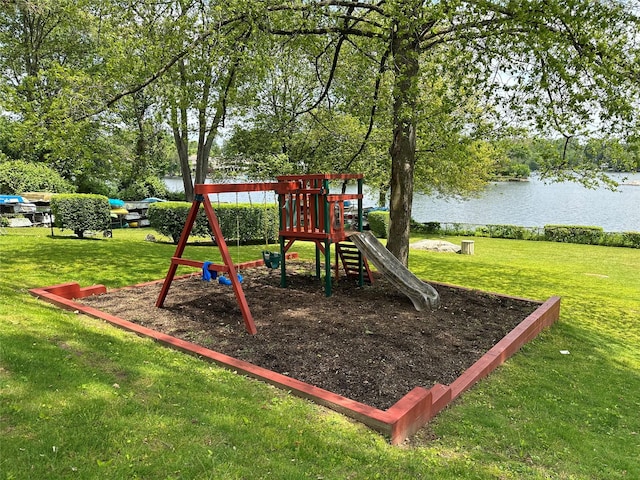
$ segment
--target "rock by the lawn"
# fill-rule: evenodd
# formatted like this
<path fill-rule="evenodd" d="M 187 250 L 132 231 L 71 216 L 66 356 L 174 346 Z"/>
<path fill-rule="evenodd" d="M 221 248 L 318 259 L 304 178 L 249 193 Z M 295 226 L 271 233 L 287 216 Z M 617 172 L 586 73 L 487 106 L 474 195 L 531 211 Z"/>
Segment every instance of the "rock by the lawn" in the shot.
<path fill-rule="evenodd" d="M 443 252 L 460 253 L 462 247 L 447 241 L 439 240 L 430 240 L 426 239 L 428 240 L 423 240 L 410 244 L 410 248 L 422 250 L 428 250 L 432 251 Z"/>

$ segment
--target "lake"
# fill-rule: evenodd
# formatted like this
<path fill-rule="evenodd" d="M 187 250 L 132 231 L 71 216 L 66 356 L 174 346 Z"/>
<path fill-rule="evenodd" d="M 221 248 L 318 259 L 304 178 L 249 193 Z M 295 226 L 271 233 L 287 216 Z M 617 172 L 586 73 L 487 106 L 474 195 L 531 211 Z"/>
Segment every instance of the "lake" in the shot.
<path fill-rule="evenodd" d="M 622 175 L 618 174 L 611 175 L 619 181 L 624 177 L 628 178 L 615 192 L 604 188 L 588 189 L 574 182 L 546 183 L 535 177 L 526 182 L 493 182 L 477 197 L 465 200 L 455 199 L 445 199 L 419 194 L 414 195 L 413 218 L 420 222 L 428 222 L 482 224 L 510 224 L 531 227 L 541 227 L 547 224 L 586 225 L 603 227 L 605 231 L 640 231 L 640 173 Z M 255 192 L 249 195 L 245 193 L 238 194 L 238 202 L 275 202 L 275 193 Z M 165 183 L 171 191 L 183 191 L 181 178 L 166 178 Z M 236 203 L 236 193 L 215 195 L 214 201 Z M 375 192 L 368 191 L 365 186 L 365 206 L 374 206 L 377 198 Z M 349 193 L 355 192 L 355 186 L 349 187 Z"/>

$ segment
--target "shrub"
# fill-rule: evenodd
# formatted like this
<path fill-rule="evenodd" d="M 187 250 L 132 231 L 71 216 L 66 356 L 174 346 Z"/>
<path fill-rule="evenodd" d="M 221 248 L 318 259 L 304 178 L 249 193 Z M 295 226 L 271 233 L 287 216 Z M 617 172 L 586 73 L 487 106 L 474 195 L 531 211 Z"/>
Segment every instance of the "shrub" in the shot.
<path fill-rule="evenodd" d="M 273 242 L 278 236 L 278 209 L 277 205 L 222 204 L 214 207 L 225 241 L 238 240 L 242 243 L 257 242 L 265 241 L 265 233 L 268 241 Z M 151 204 L 147 214 L 151 227 L 162 234 L 171 237 L 174 243 L 178 242 L 192 204 L 187 202 L 160 202 Z M 198 237 L 206 237 L 212 234 L 203 206 L 200 207 L 191 235 Z"/>
<path fill-rule="evenodd" d="M 102 195 L 111 198 L 118 198 L 118 194 L 116 186 L 109 181 L 105 181 L 97 178 L 89 177 L 77 178 L 76 181 L 77 193 L 88 193 Z"/>
<path fill-rule="evenodd" d="M 622 232 L 623 245 L 635 248 L 640 248 L 640 232 Z"/>
<path fill-rule="evenodd" d="M 604 232 L 600 239 L 600 245 L 618 247 L 640 248 L 640 232 Z"/>
<path fill-rule="evenodd" d="M 53 196 L 51 200 L 51 209 L 57 227 L 73 230 L 79 238 L 83 238 L 86 231 L 93 230 L 105 230 L 109 228 L 110 224 L 110 207 L 108 198 L 100 195 L 86 194 L 59 194 Z"/>
<path fill-rule="evenodd" d="M 136 181 L 129 186 L 118 193 L 118 197 L 128 200 L 141 200 L 147 198 L 153 197 L 165 199 L 168 197 L 168 191 L 161 179 L 153 176 L 150 176 L 144 179 Z"/>
<path fill-rule="evenodd" d="M 161 197 L 169 201 L 178 201 L 185 202 L 186 200 L 186 195 L 184 191 L 167 191 L 167 193 L 165 197 Z"/>
<path fill-rule="evenodd" d="M 0 193 L 13 195 L 17 195 L 27 192 L 38 192 L 42 191 L 54 193 L 69 193 L 74 191 L 74 187 L 67 181 L 55 170 L 43 164 L 37 163 L 30 163 L 20 160 L 16 160 L 0 163 Z"/>
<path fill-rule="evenodd" d="M 151 228 L 162 234 L 171 238 L 174 243 L 178 242 L 192 204 L 188 202 L 179 202 L 158 202 L 150 204 L 147 215 Z M 207 228 L 208 222 L 203 208 L 201 207 L 191 232 L 192 235 L 200 237 L 210 236 L 210 234 Z"/>
<path fill-rule="evenodd" d="M 446 223 L 442 232 L 447 235 L 465 236 L 483 236 L 481 235 L 477 235 L 476 229 L 468 224 L 458 223 Z"/>
<path fill-rule="evenodd" d="M 620 233 L 612 232 L 603 232 L 600 238 L 599 244 L 605 246 L 614 246 L 619 247 L 624 246 L 625 243 L 624 238 L 624 234 Z"/>
<path fill-rule="evenodd" d="M 229 239 L 240 240 L 241 243 L 274 241 L 278 238 L 279 224 L 278 207 L 274 204 L 270 204 L 266 205 L 262 204 L 222 204 L 214 207 L 217 216 L 225 239 Z"/>
<path fill-rule="evenodd" d="M 540 241 L 545 239 L 544 228 L 538 227 L 524 227 L 525 229 L 524 235 L 523 239 L 525 240 Z"/>
<path fill-rule="evenodd" d="M 383 211 L 373 211 L 368 213 L 368 221 L 370 229 L 375 236 L 379 238 L 387 238 L 389 230 L 389 222 L 390 216 L 389 212 Z"/>
<path fill-rule="evenodd" d="M 569 243 L 589 244 L 596 245 L 600 244 L 604 233 L 602 227 L 588 226 L 575 226 L 553 225 L 545 225 L 544 230 L 545 239 L 551 241 Z"/>
<path fill-rule="evenodd" d="M 425 233 L 431 234 L 435 234 L 440 232 L 441 230 L 441 226 L 440 222 L 425 222 L 424 225 L 425 229 Z"/>
<path fill-rule="evenodd" d="M 475 228 L 474 236 L 479 237 L 489 237 L 491 236 L 491 232 L 488 226 L 480 226 Z"/>
<path fill-rule="evenodd" d="M 518 226 L 514 225 L 487 225 L 486 227 L 489 231 L 489 236 L 494 238 L 517 239 L 523 239 L 525 236 L 525 227 Z"/>
<path fill-rule="evenodd" d="M 438 222 L 425 222 L 423 223 L 417 222 L 412 219 L 411 224 L 411 228 L 412 232 L 424 234 L 438 234 L 441 230 L 441 224 Z"/>

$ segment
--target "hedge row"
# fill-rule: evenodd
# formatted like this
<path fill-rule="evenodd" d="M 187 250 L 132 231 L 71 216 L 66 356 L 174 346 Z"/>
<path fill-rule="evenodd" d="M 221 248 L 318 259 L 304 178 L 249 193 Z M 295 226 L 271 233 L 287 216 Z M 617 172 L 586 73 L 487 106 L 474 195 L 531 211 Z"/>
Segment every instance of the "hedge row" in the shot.
<path fill-rule="evenodd" d="M 239 241 L 243 243 L 274 242 L 278 238 L 279 222 L 277 205 L 235 204 L 214 205 L 214 210 L 218 219 L 225 241 Z M 150 205 L 147 215 L 152 228 L 158 232 L 171 238 L 174 243 L 178 242 L 192 204 L 188 202 L 158 202 Z M 195 224 L 191 232 L 191 236 L 212 238 L 213 234 L 202 205 L 197 215 Z"/>
<path fill-rule="evenodd" d="M 414 222 L 411 230 L 417 233 L 484 237 L 527 240 L 542 240 L 558 242 L 625 247 L 640 248 L 640 232 L 604 232 L 602 227 L 570 225 L 547 225 L 543 228 L 493 224 L 480 226 L 458 223 L 444 223 L 434 222 L 420 223 Z"/>
<path fill-rule="evenodd" d="M 571 243 L 590 244 L 595 245 L 599 244 L 604 232 L 603 228 L 592 226 L 577 226 L 569 225 L 565 226 L 561 225 L 546 225 L 544 228 L 544 232 L 545 240 L 566 243 Z"/>
<path fill-rule="evenodd" d="M 367 217 L 370 230 L 376 237 L 381 238 L 387 238 L 389 230 L 389 221 L 390 215 L 388 211 L 370 211 Z"/>

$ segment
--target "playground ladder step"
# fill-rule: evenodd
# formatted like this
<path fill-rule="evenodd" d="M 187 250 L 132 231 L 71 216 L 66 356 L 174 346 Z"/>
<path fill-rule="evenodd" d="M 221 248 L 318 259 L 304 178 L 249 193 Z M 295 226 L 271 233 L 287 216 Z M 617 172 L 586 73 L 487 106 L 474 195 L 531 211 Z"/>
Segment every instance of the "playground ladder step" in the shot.
<path fill-rule="evenodd" d="M 357 248 L 355 245 L 347 240 L 336 244 L 336 251 L 340 259 L 345 272 L 348 278 L 358 278 L 360 272 L 359 265 L 360 259 L 362 259 L 364 280 L 372 285 L 373 281 L 373 277 L 367 260 Z"/>

